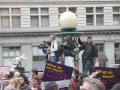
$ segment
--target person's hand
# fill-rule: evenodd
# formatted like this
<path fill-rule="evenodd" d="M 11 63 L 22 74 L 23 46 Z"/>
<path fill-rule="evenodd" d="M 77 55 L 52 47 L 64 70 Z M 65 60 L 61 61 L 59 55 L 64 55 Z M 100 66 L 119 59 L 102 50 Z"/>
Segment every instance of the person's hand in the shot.
<path fill-rule="evenodd" d="M 96 75 L 100 72 L 93 72 L 91 76 L 90 74 L 90 78 L 92 78 L 96 77 Z"/>

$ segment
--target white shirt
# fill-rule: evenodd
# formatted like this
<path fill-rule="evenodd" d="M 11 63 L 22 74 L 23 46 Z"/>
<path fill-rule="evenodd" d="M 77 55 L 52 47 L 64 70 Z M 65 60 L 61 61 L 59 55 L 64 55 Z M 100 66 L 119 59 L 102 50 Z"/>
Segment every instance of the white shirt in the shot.
<path fill-rule="evenodd" d="M 55 40 L 51 42 L 51 46 L 50 50 L 51 52 L 51 56 L 55 56 L 55 51 L 59 50 L 58 49 L 58 45 L 56 41 Z"/>

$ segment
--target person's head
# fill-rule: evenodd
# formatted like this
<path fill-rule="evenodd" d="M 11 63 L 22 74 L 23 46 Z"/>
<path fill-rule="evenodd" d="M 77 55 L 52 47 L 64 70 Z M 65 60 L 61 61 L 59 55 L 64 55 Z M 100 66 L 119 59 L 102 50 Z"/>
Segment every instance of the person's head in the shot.
<path fill-rule="evenodd" d="M 87 42 L 90 43 L 92 42 L 92 37 L 90 36 L 87 37 Z"/>
<path fill-rule="evenodd" d="M 9 85 L 5 87 L 4 90 L 16 90 L 14 86 L 13 85 Z"/>
<path fill-rule="evenodd" d="M 37 76 L 38 74 L 38 69 L 34 68 L 30 71 L 32 72 L 32 76 Z"/>
<path fill-rule="evenodd" d="M 84 78 L 84 82 L 82 86 L 82 90 L 105 90 L 105 86 L 100 80 L 93 78 Z"/>
<path fill-rule="evenodd" d="M 66 41 L 70 42 L 72 40 L 72 36 L 71 35 L 67 35 L 66 37 Z"/>
<path fill-rule="evenodd" d="M 116 84 L 115 84 L 112 89 L 113 90 L 120 90 L 120 83 Z"/>
<path fill-rule="evenodd" d="M 79 69 L 77 68 L 74 69 L 74 74 L 79 74 Z"/>
<path fill-rule="evenodd" d="M 81 82 L 81 73 L 80 73 L 75 76 L 76 82 Z"/>
<path fill-rule="evenodd" d="M 19 72 L 15 72 L 14 74 L 14 78 L 18 80 L 19 80 L 20 77 L 20 73 Z"/>
<path fill-rule="evenodd" d="M 88 75 L 83 73 L 82 73 L 80 77 L 82 83 L 83 81 L 83 79 L 87 77 L 88 77 Z"/>
<path fill-rule="evenodd" d="M 45 90 L 58 90 L 58 86 L 56 82 L 52 81 L 54 82 L 47 83 L 45 86 Z"/>
<path fill-rule="evenodd" d="M 50 35 L 50 40 L 51 42 L 55 40 L 55 35 Z"/>
<path fill-rule="evenodd" d="M 16 88 L 18 88 L 18 82 L 15 78 L 11 78 L 13 79 L 10 79 L 9 84 L 12 85 Z"/>
<path fill-rule="evenodd" d="M 32 76 L 32 81 L 31 81 L 33 85 L 39 85 L 40 84 L 40 80 L 38 76 L 34 76 L 33 78 Z"/>
<path fill-rule="evenodd" d="M 24 86 L 25 84 L 29 84 L 28 80 L 26 76 L 27 75 L 21 74 L 20 77 L 19 82 L 20 86 Z"/>
<path fill-rule="evenodd" d="M 51 46 L 51 42 L 49 41 L 47 41 L 46 43 L 45 41 L 46 47 L 50 47 Z"/>

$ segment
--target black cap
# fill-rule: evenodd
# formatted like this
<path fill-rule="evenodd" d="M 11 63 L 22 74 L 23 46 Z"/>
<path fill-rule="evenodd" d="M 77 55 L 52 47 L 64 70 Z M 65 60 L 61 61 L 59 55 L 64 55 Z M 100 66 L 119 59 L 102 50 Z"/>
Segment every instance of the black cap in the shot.
<path fill-rule="evenodd" d="M 50 46 L 51 46 L 51 42 L 49 41 L 45 42 L 47 44 Z"/>
<path fill-rule="evenodd" d="M 92 39 L 92 37 L 90 36 L 88 36 L 87 39 Z"/>
<path fill-rule="evenodd" d="M 47 83 L 45 86 L 45 90 L 50 90 L 55 88 L 58 87 L 57 83 L 53 81 L 54 82 Z"/>

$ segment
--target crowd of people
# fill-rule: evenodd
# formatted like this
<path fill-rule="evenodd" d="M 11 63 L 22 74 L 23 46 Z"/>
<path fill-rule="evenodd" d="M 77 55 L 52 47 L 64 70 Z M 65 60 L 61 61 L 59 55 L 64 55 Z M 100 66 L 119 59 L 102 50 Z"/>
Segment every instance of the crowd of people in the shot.
<path fill-rule="evenodd" d="M 53 81 L 46 83 L 45 88 L 43 89 L 41 87 L 42 80 L 43 74 L 43 72 L 37 72 L 39 71 L 35 68 L 34 67 L 31 71 L 32 78 L 31 76 L 31 78 L 26 75 L 27 74 L 21 73 L 18 71 L 12 72 L 11 74 L 11 78 L 10 76 L 8 81 L 6 81 L 2 82 L 1 90 L 65 90 L 67 89 L 60 89 L 58 84 L 54 81 Z M 67 90 L 107 90 L 105 89 L 105 85 L 99 80 L 100 79 L 96 77 L 98 73 L 99 72 L 95 72 L 90 75 L 88 75 L 84 73 L 79 73 L 79 72 L 78 68 L 75 68 L 73 72 L 74 76 L 72 77 L 71 78 L 69 85 Z M 119 83 L 115 85 L 114 85 L 112 90 L 120 90 L 120 83 Z"/>
<path fill-rule="evenodd" d="M 58 46 L 58 42 L 55 40 L 55 36 L 54 35 L 50 35 L 50 41 L 44 42 L 46 46 L 45 47 L 47 48 L 42 48 L 42 49 L 45 54 L 45 61 L 49 60 L 56 63 L 60 61 L 60 60 L 64 60 L 64 65 L 71 67 L 73 67 L 73 74 L 71 75 L 71 79 L 68 88 L 68 90 L 106 90 L 105 87 L 105 85 L 96 77 L 98 73 L 99 72 L 94 72 L 93 68 L 94 70 L 95 61 L 98 60 L 98 51 L 96 46 L 92 41 L 92 37 L 90 36 L 87 37 L 87 42 L 85 42 L 85 43 L 81 41 L 80 36 L 78 36 L 78 43 L 74 40 L 73 40 L 71 35 L 67 35 L 66 37 L 66 41 L 63 44 L 59 45 Z M 37 72 L 39 71 L 35 68 L 31 70 L 31 74 L 32 76 L 31 78 L 23 73 L 18 72 L 20 71 L 11 72 L 9 76 L 8 75 L 9 80 L 7 81 L 2 82 L 1 89 L 2 90 L 60 90 L 58 84 L 57 86 L 56 82 L 50 82 L 45 85 L 45 89 L 41 89 L 41 85 L 43 73 Z M 82 62 L 83 68 L 82 73 L 81 71 L 80 73 L 78 68 L 75 68 L 75 55 L 73 52 L 75 48 L 79 48 L 79 51 L 84 50 L 84 51 L 82 55 Z M 120 84 L 116 84 L 113 88 L 112 90 L 120 90 Z M 65 89 L 60 89 L 63 90 Z M 89 75 L 88 73 L 89 71 Z"/>
<path fill-rule="evenodd" d="M 98 51 L 96 46 L 92 41 L 92 37 L 90 36 L 87 37 L 87 42 L 83 43 L 80 38 L 80 36 L 78 36 L 78 44 L 75 39 L 74 41 L 71 35 L 67 35 L 64 43 L 59 45 L 58 44 L 56 40 L 54 35 L 50 35 L 50 41 L 45 42 L 46 46 L 46 50 L 45 48 L 43 48 L 43 52 L 46 54 L 45 57 L 45 61 L 48 60 L 53 61 L 51 62 L 56 62 L 60 61 L 60 59 L 64 60 L 64 65 L 69 66 L 75 68 L 75 56 L 77 56 L 73 53 L 74 49 L 79 48 L 79 51 L 85 50 L 84 51 L 82 55 L 82 62 L 81 62 L 83 66 L 83 68 L 82 72 L 86 74 L 87 74 L 89 70 L 89 72 L 90 76 L 92 74 L 95 63 L 96 60 L 100 61 L 98 59 Z M 60 55 L 56 55 L 57 51 Z"/>

